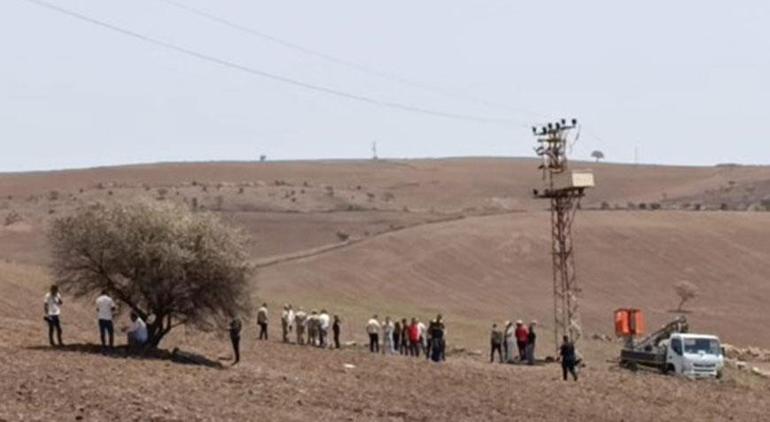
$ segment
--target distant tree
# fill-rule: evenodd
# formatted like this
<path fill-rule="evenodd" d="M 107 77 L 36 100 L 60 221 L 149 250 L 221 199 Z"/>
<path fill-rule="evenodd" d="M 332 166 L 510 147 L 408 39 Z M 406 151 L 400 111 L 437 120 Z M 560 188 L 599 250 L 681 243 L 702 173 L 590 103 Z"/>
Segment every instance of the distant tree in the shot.
<path fill-rule="evenodd" d="M 696 297 L 698 291 L 696 286 L 691 282 L 684 280 L 678 282 L 674 285 L 675 293 L 679 296 L 680 300 L 677 310 L 681 313 L 686 302 Z"/>
<path fill-rule="evenodd" d="M 265 162 L 267 160 L 267 156 L 265 154 L 261 154 L 263 155 L 260 155 L 259 160 L 260 158 L 260 162 Z"/>
<path fill-rule="evenodd" d="M 604 159 L 605 157 L 602 151 L 596 150 L 595 150 L 591 152 L 591 157 L 595 159 L 597 163 L 598 162 Z"/>
<path fill-rule="evenodd" d="M 235 316 L 249 314 L 248 275 L 250 271 L 242 234 L 224 225 L 210 213 L 194 213 L 186 209 L 165 203 L 138 202 L 129 204 L 95 205 L 78 209 L 74 214 L 54 220 L 48 233 L 52 246 L 52 267 L 55 280 L 61 288 L 77 297 L 90 297 L 105 289 L 148 323 L 149 346 L 156 348 L 166 334 L 179 325 L 191 325 L 206 331 L 222 325 Z"/>

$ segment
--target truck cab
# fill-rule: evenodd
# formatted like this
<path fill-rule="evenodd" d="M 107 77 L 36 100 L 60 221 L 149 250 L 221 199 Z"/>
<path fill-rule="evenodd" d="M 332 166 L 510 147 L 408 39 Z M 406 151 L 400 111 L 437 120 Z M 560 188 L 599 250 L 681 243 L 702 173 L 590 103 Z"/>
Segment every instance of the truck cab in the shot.
<path fill-rule="evenodd" d="M 724 364 L 724 358 L 720 342 L 718 337 L 710 335 L 683 333 L 673 333 L 666 341 L 666 371 L 694 378 L 709 377 L 720 377 Z"/>

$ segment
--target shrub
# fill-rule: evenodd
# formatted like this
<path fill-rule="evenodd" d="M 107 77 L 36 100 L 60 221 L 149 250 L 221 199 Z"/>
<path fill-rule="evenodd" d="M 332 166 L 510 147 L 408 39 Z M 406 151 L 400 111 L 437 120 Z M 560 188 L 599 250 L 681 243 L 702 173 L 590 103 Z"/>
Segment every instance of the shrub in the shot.
<path fill-rule="evenodd" d="M 78 209 L 73 215 L 56 219 L 48 232 L 52 247 L 52 268 L 55 280 L 61 288 L 77 297 L 90 297 L 103 290 L 108 291 L 148 323 L 149 345 L 155 347 L 175 326 L 190 325 L 206 330 L 220 326 L 236 315 L 249 313 L 247 278 L 250 270 L 241 233 L 224 225 L 212 214 L 196 213 L 164 203 L 139 202 L 130 204 L 94 205 Z"/>
<path fill-rule="evenodd" d="M 697 293 L 697 287 L 691 282 L 684 280 L 678 282 L 674 285 L 674 289 L 680 300 L 677 310 L 680 312 L 683 311 L 683 307 L 686 302 L 696 297 Z"/>
<path fill-rule="evenodd" d="M 6 215 L 4 224 L 5 226 L 9 226 L 18 222 L 22 222 L 23 218 L 19 213 L 14 210 L 12 210 Z"/>

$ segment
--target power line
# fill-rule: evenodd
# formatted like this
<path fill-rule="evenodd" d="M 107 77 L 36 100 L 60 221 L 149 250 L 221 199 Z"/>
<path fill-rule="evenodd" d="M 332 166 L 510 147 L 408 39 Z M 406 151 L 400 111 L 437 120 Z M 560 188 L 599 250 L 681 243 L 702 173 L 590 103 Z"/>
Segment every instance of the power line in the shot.
<path fill-rule="evenodd" d="M 402 103 L 387 101 L 309 83 L 265 71 L 202 53 L 126 29 L 88 16 L 74 11 L 39 0 L 22 0 L 97 26 L 111 30 L 136 39 L 202 60 L 247 73 L 302 88 L 382 107 L 423 114 L 459 120 L 501 124 L 514 124 L 518 126 L 527 127 L 527 125 L 517 124 L 512 119 L 492 118 L 440 111 Z"/>
<path fill-rule="evenodd" d="M 200 9 L 172 0 L 156 0 L 198 16 L 259 38 L 305 54 L 313 56 L 332 63 L 404 85 L 452 98 L 467 101 L 471 101 L 489 107 L 522 113 L 541 118 L 545 117 L 542 113 L 511 106 L 475 96 L 462 93 L 451 92 L 441 88 L 420 82 L 389 72 L 378 70 L 353 61 L 341 58 L 286 40 L 253 28 L 239 24 L 233 21 Z"/>

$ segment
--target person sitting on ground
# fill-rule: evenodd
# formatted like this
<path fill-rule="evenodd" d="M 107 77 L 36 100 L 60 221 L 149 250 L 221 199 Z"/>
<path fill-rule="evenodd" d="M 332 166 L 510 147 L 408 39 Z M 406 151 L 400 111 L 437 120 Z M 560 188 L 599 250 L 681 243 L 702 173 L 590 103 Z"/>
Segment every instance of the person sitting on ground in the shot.
<path fill-rule="evenodd" d="M 340 349 L 341 347 L 340 341 L 341 321 L 339 316 L 338 315 L 334 315 L 334 321 L 332 327 L 334 339 L 334 344 L 336 349 Z"/>
<path fill-rule="evenodd" d="M 266 303 L 263 303 L 261 307 L 257 310 L 257 322 L 260 330 L 259 333 L 259 340 L 268 340 L 268 308 Z"/>
<path fill-rule="evenodd" d="M 307 320 L 307 315 L 301 307 L 297 311 L 294 318 L 294 322 L 296 334 L 296 340 L 298 345 L 305 345 L 305 336 Z"/>
<path fill-rule="evenodd" d="M 330 317 L 326 310 L 322 309 L 318 317 L 318 325 L 319 343 L 319 347 L 323 348 L 327 347 L 328 331 L 330 327 L 331 322 Z"/>
<path fill-rule="evenodd" d="M 535 349 L 536 339 L 535 326 L 537 325 L 537 321 L 532 320 L 529 326 L 527 343 L 526 350 L 526 356 L 528 365 L 534 365 L 535 361 Z"/>
<path fill-rule="evenodd" d="M 100 338 L 102 347 L 107 347 L 108 343 L 110 348 L 114 348 L 114 333 L 113 314 L 117 309 L 117 308 L 112 298 L 108 295 L 106 290 L 102 290 L 101 295 L 96 300 L 96 307 L 98 319 L 98 325 L 100 333 Z"/>
<path fill-rule="evenodd" d="M 232 365 L 239 363 L 240 359 L 240 347 L 239 349 L 241 334 L 242 324 L 240 320 L 236 318 L 230 322 L 229 331 L 231 341 L 234 353 L 234 360 Z"/>
<path fill-rule="evenodd" d="M 508 363 L 512 361 L 513 357 L 512 357 L 514 346 L 514 335 L 515 329 L 512 321 L 506 321 L 504 333 L 504 341 L 503 345 L 504 355 L 505 356 L 504 361 Z"/>
<path fill-rule="evenodd" d="M 526 358 L 526 349 L 528 337 L 528 331 L 526 327 L 521 320 L 517 320 L 516 323 L 515 337 L 516 337 L 518 351 L 519 353 L 519 361 L 524 362 Z"/>
<path fill-rule="evenodd" d="M 563 342 L 560 348 L 560 357 L 563 375 L 563 380 L 567 381 L 568 377 L 568 373 L 572 375 L 574 381 L 577 381 L 578 377 L 575 369 L 577 360 L 577 356 L 574 345 L 566 335 L 563 338 Z"/>
<path fill-rule="evenodd" d="M 410 356 L 419 357 L 421 352 L 420 348 L 421 344 L 421 332 L 419 324 L 417 318 L 412 318 L 411 325 L 410 323 L 409 330 L 410 352 Z"/>
<path fill-rule="evenodd" d="M 148 340 L 148 333 L 146 323 L 135 312 L 131 312 L 130 315 L 131 324 L 126 331 L 129 349 L 133 350 L 140 348 L 146 344 Z"/>
<path fill-rule="evenodd" d="M 500 363 L 503 363 L 502 345 L 504 337 L 503 333 L 498 327 L 496 323 L 493 323 L 491 331 L 490 341 L 491 343 L 490 359 L 490 363 L 494 363 L 494 357 L 496 351 L 499 356 Z"/>
<path fill-rule="evenodd" d="M 45 294 L 44 303 L 44 318 L 48 325 L 49 330 L 48 331 L 49 342 L 51 346 L 56 346 L 54 339 L 54 333 L 55 331 L 59 346 L 63 346 L 62 337 L 62 331 L 60 317 L 63 302 L 57 285 L 51 285 L 49 293 Z"/>
<path fill-rule="evenodd" d="M 375 314 L 367 323 L 366 327 L 366 331 L 369 337 L 369 345 L 371 353 L 379 353 L 379 333 L 381 329 L 381 325 L 378 320 L 378 316 Z"/>

